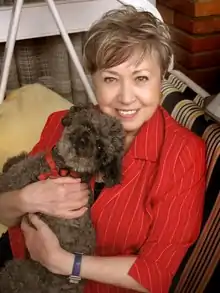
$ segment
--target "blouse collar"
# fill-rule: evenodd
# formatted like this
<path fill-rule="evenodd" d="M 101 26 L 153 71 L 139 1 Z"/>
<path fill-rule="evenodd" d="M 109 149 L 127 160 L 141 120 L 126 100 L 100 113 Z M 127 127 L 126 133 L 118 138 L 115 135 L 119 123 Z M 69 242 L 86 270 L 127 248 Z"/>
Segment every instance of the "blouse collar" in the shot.
<path fill-rule="evenodd" d="M 132 154 L 132 156 L 136 159 L 148 160 L 154 162 L 156 161 L 161 151 L 165 138 L 165 134 L 166 122 L 163 110 L 160 106 L 158 108 L 151 118 L 143 124 L 133 142 L 132 143 L 130 150 Z"/>

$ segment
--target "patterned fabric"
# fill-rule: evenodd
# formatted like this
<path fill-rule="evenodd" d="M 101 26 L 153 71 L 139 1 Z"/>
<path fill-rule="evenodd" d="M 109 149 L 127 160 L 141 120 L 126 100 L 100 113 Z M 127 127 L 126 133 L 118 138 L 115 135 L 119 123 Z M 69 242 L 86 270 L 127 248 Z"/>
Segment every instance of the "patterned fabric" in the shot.
<path fill-rule="evenodd" d="M 198 89 L 197 91 L 193 90 L 192 86 L 190 86 L 187 82 L 182 80 L 173 73 L 168 73 L 164 82 L 164 86 L 166 87 L 170 87 L 172 92 L 172 88 L 174 91 L 175 89 L 183 94 L 184 94 L 184 99 L 188 99 L 194 102 L 199 106 L 202 108 L 203 108 L 205 100 L 205 96 L 201 95 L 199 88 Z"/>
<path fill-rule="evenodd" d="M 177 121 L 204 139 L 206 143 L 207 155 L 207 181 L 204 214 L 201 233 L 198 240 L 188 251 L 175 276 L 171 292 L 180 293 L 199 293 L 204 292 L 211 293 L 220 292 L 220 285 L 219 281 L 216 277 L 219 271 L 220 241 L 220 186 L 219 182 L 220 170 L 220 126 L 211 120 L 207 120 L 204 112 L 202 109 L 205 99 L 172 73 L 167 75 L 162 88 L 162 105 L 171 115 Z"/>
<path fill-rule="evenodd" d="M 60 36 L 40 38 L 18 41 L 15 44 L 15 48 L 10 69 L 10 72 L 7 87 L 7 92 L 27 84 L 40 83 L 53 90 L 65 98 L 72 102 L 80 101 L 85 104 L 88 100 L 84 91 L 84 87 L 74 66 L 70 58 L 63 41 Z M 71 34 L 70 37 L 74 45 L 74 47 L 80 60 L 82 60 L 82 51 L 81 53 L 83 33 Z M 4 53 L 5 44 L 0 42 L 0 71 L 1 71 Z"/>

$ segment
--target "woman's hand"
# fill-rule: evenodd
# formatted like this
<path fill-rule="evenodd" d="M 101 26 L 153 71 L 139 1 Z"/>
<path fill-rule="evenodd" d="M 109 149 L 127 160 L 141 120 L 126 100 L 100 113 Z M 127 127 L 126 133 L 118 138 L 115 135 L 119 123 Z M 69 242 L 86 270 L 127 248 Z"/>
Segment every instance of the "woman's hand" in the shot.
<path fill-rule="evenodd" d="M 29 219 L 33 227 L 28 224 L 24 217 L 21 223 L 21 228 L 24 234 L 25 242 L 30 254 L 31 258 L 36 261 L 40 263 L 41 265 L 45 267 L 53 273 L 62 274 L 70 274 L 73 263 L 74 257 L 70 258 L 68 253 L 62 249 L 56 236 L 52 231 L 37 215 L 29 214 Z M 62 262 L 66 257 L 69 262 L 69 266 L 64 267 L 66 268 L 62 272 Z M 68 268 L 69 267 L 68 271 L 64 271 Z"/>
<path fill-rule="evenodd" d="M 33 213 L 40 212 L 45 214 L 68 219 L 75 218 L 79 217 L 83 215 L 87 208 L 85 206 L 87 205 L 89 192 L 88 188 L 86 184 L 81 183 L 80 179 L 76 179 L 69 177 L 61 177 L 56 179 L 50 179 L 36 182 L 29 185 L 22 189 L 20 195 L 22 202 L 24 213 Z"/>

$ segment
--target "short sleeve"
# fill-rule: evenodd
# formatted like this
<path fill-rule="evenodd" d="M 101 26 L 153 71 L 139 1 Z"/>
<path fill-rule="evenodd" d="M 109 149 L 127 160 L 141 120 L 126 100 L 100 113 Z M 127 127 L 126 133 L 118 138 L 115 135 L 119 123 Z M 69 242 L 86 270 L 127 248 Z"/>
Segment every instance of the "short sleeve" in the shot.
<path fill-rule="evenodd" d="M 142 247 L 136 260 L 130 269 L 128 273 L 133 278 L 152 293 L 168 293 L 172 279 L 189 247 L 195 242 L 199 234 L 202 220 L 204 200 L 206 171 L 205 162 L 205 145 L 203 141 L 193 137 L 193 140 L 188 140 L 183 146 L 173 167 L 173 171 L 176 175 L 175 180 L 170 176 L 172 184 L 168 184 L 169 188 L 166 190 L 160 190 L 160 199 L 153 207 L 153 223 L 148 238 Z"/>

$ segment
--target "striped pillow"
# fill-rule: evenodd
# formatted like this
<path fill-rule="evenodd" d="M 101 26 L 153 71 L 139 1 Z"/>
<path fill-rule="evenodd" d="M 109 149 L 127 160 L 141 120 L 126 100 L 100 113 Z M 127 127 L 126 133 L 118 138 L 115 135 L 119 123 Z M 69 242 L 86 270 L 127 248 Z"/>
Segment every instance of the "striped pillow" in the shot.
<path fill-rule="evenodd" d="M 218 263 L 220 252 L 219 242 L 220 238 L 220 223 L 219 219 L 220 209 L 220 195 L 219 191 L 220 187 L 219 181 L 220 177 L 220 126 L 211 120 L 207 120 L 202 108 L 206 99 L 194 91 L 175 76 L 171 74 L 164 80 L 162 88 L 162 99 L 161 104 L 170 114 L 175 120 L 199 136 L 203 138 L 206 143 L 207 149 L 207 186 L 205 198 L 204 216 L 200 236 L 194 245 L 189 249 L 178 270 L 174 278 L 170 292 L 183 293 L 220 292 L 217 288 L 218 285 L 216 276 L 219 269 Z M 215 287 L 217 291 L 212 291 Z"/>
<path fill-rule="evenodd" d="M 191 80 L 189 79 L 179 71 L 172 71 L 176 73 L 172 73 L 168 72 L 165 78 L 165 83 L 166 81 L 174 88 L 175 88 L 182 93 L 183 93 L 186 98 L 190 100 L 195 102 L 196 104 L 202 108 L 204 107 L 205 100 L 208 95 L 209 97 L 209 94 Z M 179 74 L 182 79 L 178 78 L 179 77 L 174 74 Z"/>

